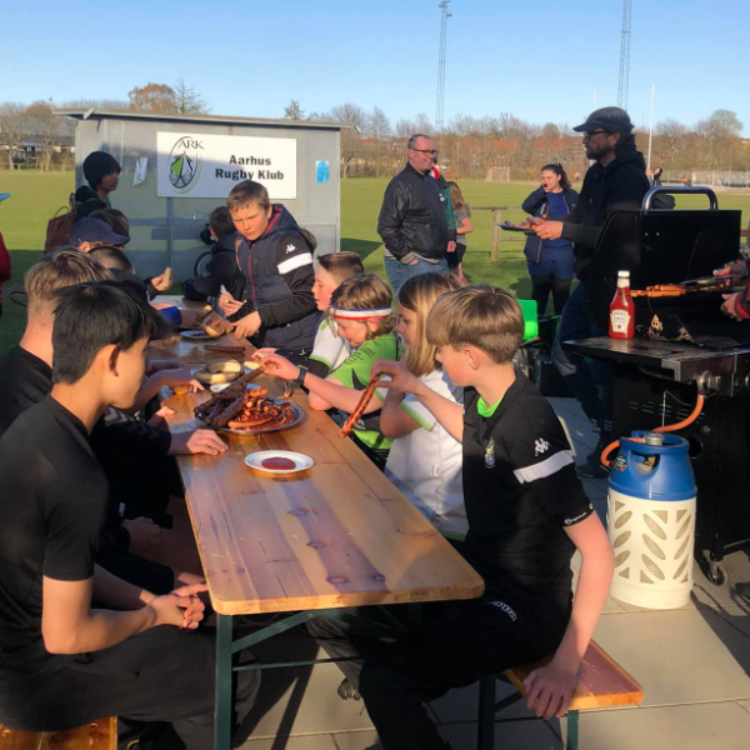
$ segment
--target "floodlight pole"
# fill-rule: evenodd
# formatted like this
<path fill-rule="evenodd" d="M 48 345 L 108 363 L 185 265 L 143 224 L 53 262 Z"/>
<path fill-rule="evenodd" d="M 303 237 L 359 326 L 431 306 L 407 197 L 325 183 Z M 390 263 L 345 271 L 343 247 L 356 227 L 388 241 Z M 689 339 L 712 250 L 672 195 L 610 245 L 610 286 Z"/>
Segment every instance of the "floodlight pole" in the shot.
<path fill-rule="evenodd" d="M 441 18 L 440 37 L 437 90 L 435 124 L 435 128 L 438 133 L 442 131 L 444 118 L 445 76 L 446 51 L 447 47 L 447 20 L 453 15 L 447 10 L 450 0 L 446 0 L 438 5 L 441 10 Z"/>

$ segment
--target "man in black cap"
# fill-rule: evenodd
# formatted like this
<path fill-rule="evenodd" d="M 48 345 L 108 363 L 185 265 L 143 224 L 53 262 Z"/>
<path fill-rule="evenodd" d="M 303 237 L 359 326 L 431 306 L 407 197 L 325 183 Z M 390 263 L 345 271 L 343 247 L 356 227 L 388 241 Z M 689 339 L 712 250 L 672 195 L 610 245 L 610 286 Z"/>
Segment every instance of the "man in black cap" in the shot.
<path fill-rule="evenodd" d="M 607 475 L 599 460 L 600 451 L 610 442 L 611 424 L 612 382 L 611 365 L 602 361 L 586 362 L 583 357 L 562 350 L 561 341 L 608 335 L 591 322 L 584 305 L 586 283 L 595 281 L 589 279 L 589 265 L 605 220 L 611 212 L 621 209 L 638 209 L 650 186 L 643 156 L 636 148 L 632 122 L 625 111 L 616 107 L 607 107 L 593 112 L 583 124 L 575 127 L 575 131 L 583 133 L 583 143 L 587 158 L 596 161 L 586 173 L 577 207 L 561 221 L 538 221 L 533 229 L 542 240 L 568 239 L 574 243 L 576 274 L 581 282 L 571 296 L 563 312 L 552 352 L 553 360 L 589 419 L 599 427 L 599 443 L 583 465 L 578 467 L 580 476 L 599 478 Z"/>
<path fill-rule="evenodd" d="M 89 184 L 81 187 L 76 191 L 75 197 L 77 217 L 78 220 L 88 217 L 91 213 L 97 210 L 111 208 L 109 194 L 117 188 L 121 168 L 118 162 L 111 154 L 101 151 L 91 152 L 83 163 L 83 174 Z"/>

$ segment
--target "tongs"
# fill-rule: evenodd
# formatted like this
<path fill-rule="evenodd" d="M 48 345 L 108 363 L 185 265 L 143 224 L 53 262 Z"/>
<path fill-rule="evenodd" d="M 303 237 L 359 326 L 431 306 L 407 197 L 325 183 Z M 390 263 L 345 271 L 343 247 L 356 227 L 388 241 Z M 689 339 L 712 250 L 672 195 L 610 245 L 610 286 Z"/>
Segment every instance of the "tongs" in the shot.
<path fill-rule="evenodd" d="M 726 282 L 740 281 L 747 278 L 747 274 L 729 274 L 720 276 L 707 276 L 683 281 L 679 283 L 681 286 L 690 287 L 700 287 L 720 286 L 732 287 L 732 283 L 726 284 Z"/>

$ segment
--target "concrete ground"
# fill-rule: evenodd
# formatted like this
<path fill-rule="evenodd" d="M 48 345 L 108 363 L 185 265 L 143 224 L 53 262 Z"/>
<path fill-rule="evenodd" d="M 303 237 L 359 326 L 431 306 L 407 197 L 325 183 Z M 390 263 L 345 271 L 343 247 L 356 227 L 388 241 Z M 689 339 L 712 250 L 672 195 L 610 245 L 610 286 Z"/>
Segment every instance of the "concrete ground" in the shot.
<path fill-rule="evenodd" d="M 583 713 L 580 720 L 580 750 L 632 750 L 636 748 L 657 748 L 661 750 L 747 750 L 750 740 L 750 605 L 736 595 L 735 584 L 750 581 L 750 560 L 747 552 L 737 552 L 725 559 L 729 583 L 720 589 L 710 584 L 696 567 L 692 602 L 682 609 L 669 611 L 646 610 L 609 599 L 596 631 L 595 640 L 642 684 L 645 694 L 642 706 Z M 342 678 L 336 665 L 318 665 L 313 669 L 264 671 L 261 701 L 245 729 L 250 733 L 243 750 L 363 750 L 381 747 L 361 702 L 339 700 L 335 690 Z M 520 702 L 496 717 L 495 748 L 507 750 L 562 750 L 567 720 L 548 723 L 532 718 Z M 477 685 L 453 692 L 429 706 L 435 721 L 456 750 L 472 750 L 476 747 Z M 596 443 L 596 437 L 573 399 L 552 399 L 555 409 L 566 422 L 580 463 Z M 310 658 L 319 652 L 315 642 L 296 633 L 275 639 L 258 652 L 262 661 Z M 603 519 L 606 507 L 606 480 L 585 480 L 586 491 Z M 498 699 L 510 690 L 498 683 Z"/>

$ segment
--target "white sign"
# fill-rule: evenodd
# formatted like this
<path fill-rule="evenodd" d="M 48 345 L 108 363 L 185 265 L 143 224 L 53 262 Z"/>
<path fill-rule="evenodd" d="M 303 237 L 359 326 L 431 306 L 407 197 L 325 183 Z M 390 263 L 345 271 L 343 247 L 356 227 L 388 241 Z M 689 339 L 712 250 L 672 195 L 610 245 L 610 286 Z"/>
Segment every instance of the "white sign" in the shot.
<path fill-rule="evenodd" d="M 212 198 L 225 199 L 234 186 L 245 179 L 262 183 L 267 189 L 271 200 L 296 199 L 296 139 L 194 134 L 187 134 L 179 132 L 157 132 L 157 191 L 159 197 L 190 198 Z"/>

